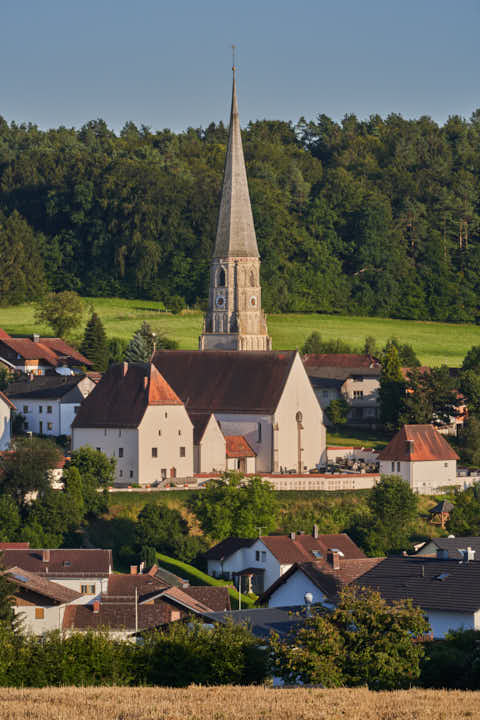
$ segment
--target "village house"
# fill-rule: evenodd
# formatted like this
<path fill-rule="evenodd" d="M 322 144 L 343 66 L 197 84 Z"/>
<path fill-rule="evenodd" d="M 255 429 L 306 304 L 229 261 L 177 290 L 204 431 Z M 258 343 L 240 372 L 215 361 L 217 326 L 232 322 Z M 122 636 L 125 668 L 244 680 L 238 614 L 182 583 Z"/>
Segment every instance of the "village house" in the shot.
<path fill-rule="evenodd" d="M 316 526 L 312 534 L 298 533 L 283 535 L 260 536 L 256 538 L 241 538 L 231 537 L 226 539 L 209 549 L 204 555 L 207 562 L 207 573 L 214 577 L 225 577 L 234 581 L 237 587 L 241 587 L 243 591 L 252 591 L 260 595 L 295 564 L 327 557 L 328 553 L 333 550 L 348 558 L 365 558 L 364 552 L 345 534 L 319 535 Z"/>
<path fill-rule="evenodd" d="M 15 403 L 18 412 L 25 418 L 24 429 L 35 434 L 57 436 L 61 435 L 70 436 L 72 423 L 84 398 L 88 396 L 95 386 L 95 382 L 87 374 L 63 375 L 55 374 L 30 377 L 21 381 L 11 382 L 8 387 L 6 393 L 11 401 Z"/>
<path fill-rule="evenodd" d="M 445 560 L 450 559 L 454 559 L 458 561 L 480 561 L 480 537 L 476 536 L 456 537 L 451 535 L 447 537 L 432 538 L 426 542 L 419 548 L 415 554 L 417 556 L 434 557 Z"/>
<path fill-rule="evenodd" d="M 77 350 L 69 345 L 61 338 L 42 337 L 34 333 L 31 338 L 27 337 L 12 337 L 7 332 L 0 328 L 0 364 L 13 372 L 20 372 L 25 374 L 42 375 L 56 373 L 68 375 L 79 372 L 83 369 L 92 367 L 91 361 L 84 356 Z"/>
<path fill-rule="evenodd" d="M 140 484 L 145 485 L 159 484 L 167 478 L 187 478 L 193 476 L 193 426 L 183 403 L 176 393 L 153 364 L 129 363 L 124 362 L 110 367 L 100 382 L 82 404 L 72 424 L 72 450 L 88 445 L 116 459 L 116 483 L 120 485 Z"/>
<path fill-rule="evenodd" d="M 185 405 L 189 414 L 213 414 L 225 438 L 234 437 L 238 439 L 228 441 L 227 458 L 240 461 L 232 464 L 259 473 L 277 472 L 291 470 L 301 473 L 314 469 L 325 459 L 325 431 L 322 412 L 310 384 L 298 352 L 292 351 L 277 352 L 197 351 L 177 351 L 159 350 L 153 355 L 152 362 Z M 203 452 L 211 457 L 220 458 L 223 452 L 219 434 L 212 429 L 209 440 L 203 442 Z M 200 472 L 210 472 L 212 467 L 202 466 Z"/>
<path fill-rule="evenodd" d="M 16 410 L 14 403 L 2 392 L 0 390 L 0 452 L 8 449 L 11 441 L 11 419 L 12 411 Z"/>
<path fill-rule="evenodd" d="M 413 491 L 422 494 L 434 494 L 438 489 L 450 486 L 463 485 L 462 479 L 457 478 L 456 463 L 459 457 L 442 435 L 431 425 L 405 425 L 397 433 L 386 447 L 379 453 L 380 473 L 386 475 L 399 475 L 408 483 Z"/>

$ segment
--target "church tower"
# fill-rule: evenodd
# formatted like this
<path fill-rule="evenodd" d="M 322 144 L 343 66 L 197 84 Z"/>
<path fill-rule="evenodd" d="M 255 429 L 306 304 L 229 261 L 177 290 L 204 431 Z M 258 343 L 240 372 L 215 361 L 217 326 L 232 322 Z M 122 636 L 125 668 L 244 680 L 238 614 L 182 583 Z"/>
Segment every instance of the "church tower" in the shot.
<path fill-rule="evenodd" d="M 234 64 L 233 69 L 233 84 L 229 136 L 214 252 L 210 268 L 210 286 L 207 312 L 205 316 L 203 332 L 199 339 L 199 350 L 271 350 L 271 339 L 268 334 L 266 319 L 261 306 L 260 262 L 250 201 L 241 136 L 237 102 Z"/>

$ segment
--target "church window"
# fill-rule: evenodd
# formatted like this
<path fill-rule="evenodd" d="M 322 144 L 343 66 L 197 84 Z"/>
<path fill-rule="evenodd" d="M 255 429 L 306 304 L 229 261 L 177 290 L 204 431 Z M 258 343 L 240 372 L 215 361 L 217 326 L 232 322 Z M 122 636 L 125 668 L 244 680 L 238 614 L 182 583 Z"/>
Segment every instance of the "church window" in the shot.
<path fill-rule="evenodd" d="M 250 286 L 255 287 L 256 283 L 255 278 L 255 274 L 253 270 L 251 270 L 250 273 L 249 278 L 249 282 Z"/>
<path fill-rule="evenodd" d="M 221 287 L 225 286 L 226 282 L 226 277 L 224 268 L 220 268 L 217 279 L 217 285 Z"/>
<path fill-rule="evenodd" d="M 257 425 L 257 443 L 261 443 L 262 441 L 262 426 L 260 422 Z"/>

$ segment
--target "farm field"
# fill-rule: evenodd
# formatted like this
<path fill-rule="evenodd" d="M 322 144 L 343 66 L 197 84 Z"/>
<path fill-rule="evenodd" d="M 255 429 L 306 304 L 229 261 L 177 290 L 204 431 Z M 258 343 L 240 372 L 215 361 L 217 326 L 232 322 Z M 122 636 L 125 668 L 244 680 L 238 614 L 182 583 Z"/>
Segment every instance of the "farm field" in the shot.
<path fill-rule="evenodd" d="M 381 346 L 392 335 L 401 341 L 411 343 L 423 364 L 458 366 L 471 346 L 480 343 L 480 327 L 472 324 L 454 324 L 367 317 L 309 314 L 272 315 L 268 317 L 269 330 L 272 336 L 274 349 L 293 349 L 302 345 L 306 337 L 314 330 L 319 331 L 325 339 L 341 338 L 360 350 L 366 336 L 373 335 Z M 86 302 L 98 312 L 104 323 L 108 335 L 129 338 L 144 320 L 148 320 L 154 330 L 160 330 L 177 340 L 181 349 L 196 349 L 199 335 L 202 328 L 202 313 L 198 311 L 187 311 L 177 316 L 162 311 L 162 303 L 152 301 L 111 298 L 85 298 Z M 32 303 L 0 308 L 0 326 L 8 332 L 23 334 L 35 332 L 49 333 L 49 328 L 34 323 Z M 76 339 L 80 339 L 81 332 Z"/>
<path fill-rule="evenodd" d="M 235 720 L 240 717 L 244 720 L 335 720 L 342 717 L 351 720 L 443 720 L 468 718 L 472 720 L 480 718 L 480 692 L 433 690 L 411 690 L 387 692 L 372 692 L 364 688 L 327 690 L 299 688 L 293 689 L 275 689 L 263 687 L 192 687 L 183 689 L 163 688 L 138 688 L 110 687 L 86 688 L 0 689 L 0 717 L 10 720 L 82 720 L 86 717 L 108 720 Z"/>

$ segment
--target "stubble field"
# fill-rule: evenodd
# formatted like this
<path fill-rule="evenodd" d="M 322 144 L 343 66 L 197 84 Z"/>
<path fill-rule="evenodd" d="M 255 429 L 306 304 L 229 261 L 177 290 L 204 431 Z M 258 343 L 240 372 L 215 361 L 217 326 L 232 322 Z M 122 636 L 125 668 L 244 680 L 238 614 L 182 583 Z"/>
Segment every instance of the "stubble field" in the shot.
<path fill-rule="evenodd" d="M 101 718 L 105 720 L 337 720 L 343 718 L 350 720 L 448 720 L 480 718 L 480 692 L 432 691 L 416 690 L 373 693 L 365 689 L 276 689 L 257 687 L 191 687 L 184 689 L 152 688 L 81 688 L 13 689 L 0 689 L 0 718 L 7 720 L 81 720 L 85 718 Z"/>
<path fill-rule="evenodd" d="M 393 335 L 403 342 L 412 344 L 422 364 L 435 366 L 443 364 L 458 366 L 471 346 L 480 343 L 480 327 L 472 324 L 456 324 L 390 319 L 384 318 L 310 314 L 272 314 L 267 318 L 274 349 L 291 349 L 300 348 L 309 334 L 316 330 L 326 339 L 340 338 L 360 350 L 367 335 L 375 337 L 380 347 Z M 160 331 L 177 340 L 181 349 L 197 349 L 198 337 L 202 328 L 202 313 L 198 311 L 187 311 L 179 315 L 163 312 L 161 303 L 151 301 L 110 298 L 86 298 L 86 303 L 97 311 L 105 325 L 108 335 L 129 339 L 145 319 L 155 331 Z M 48 327 L 35 324 L 33 304 L 0 308 L 0 324 L 7 332 L 25 334 L 34 332 L 49 333 Z M 76 339 L 80 340 L 81 332 Z"/>

